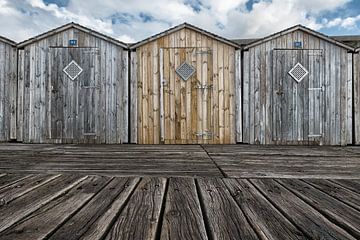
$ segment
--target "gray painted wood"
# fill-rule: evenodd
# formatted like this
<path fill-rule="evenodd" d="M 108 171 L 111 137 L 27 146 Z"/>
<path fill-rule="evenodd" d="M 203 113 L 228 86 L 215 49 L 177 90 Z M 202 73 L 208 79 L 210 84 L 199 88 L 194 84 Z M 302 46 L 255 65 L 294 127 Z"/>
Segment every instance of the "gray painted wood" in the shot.
<path fill-rule="evenodd" d="M 28 143 L 127 143 L 129 138 L 129 63 L 128 50 L 118 45 L 76 28 L 71 28 L 23 46 L 24 50 L 19 50 L 19 76 L 17 108 L 17 128 L 18 140 Z M 73 59 L 83 70 L 79 77 L 73 81 L 62 71 Z M 69 46 L 69 39 L 77 39 L 77 47 Z"/>
<path fill-rule="evenodd" d="M 243 142 L 253 144 L 292 144 L 301 145 L 305 144 L 344 145 L 352 143 L 352 98 L 350 93 L 352 88 L 351 67 L 351 61 L 347 49 L 318 37 L 300 29 L 276 37 L 247 49 L 243 54 L 243 102 L 242 106 Z M 298 62 L 301 62 L 311 73 L 298 84 L 287 72 Z M 295 41 L 302 41 L 302 49 L 293 47 Z M 287 53 L 280 54 L 281 50 Z"/>
<path fill-rule="evenodd" d="M 17 65 L 16 48 L 12 45 L 4 41 L 0 40 L 0 142 L 7 141 L 12 139 L 16 139 L 16 103 L 17 85 L 16 81 L 17 75 Z"/>

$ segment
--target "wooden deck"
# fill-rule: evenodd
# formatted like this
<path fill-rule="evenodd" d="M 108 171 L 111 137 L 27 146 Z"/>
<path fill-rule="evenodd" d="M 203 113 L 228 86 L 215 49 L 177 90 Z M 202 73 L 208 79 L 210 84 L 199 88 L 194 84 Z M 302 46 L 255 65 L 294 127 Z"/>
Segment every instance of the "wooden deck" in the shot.
<path fill-rule="evenodd" d="M 0 171 L 10 173 L 48 173 L 55 174 L 59 173 L 74 174 L 94 174 L 108 176 L 151 176 L 174 177 L 219 177 L 242 178 L 307 178 L 360 179 L 360 147 L 326 147 L 274 146 L 232 145 L 100 145 L 88 146 L 80 145 L 0 144 Z"/>
<path fill-rule="evenodd" d="M 120 177 L 38 174 L 23 175 L 15 174 L 5 174 L 0 177 L 0 240 L 39 239 L 108 239 L 247 239 L 360 239 L 360 180 L 352 180 L 243 179 L 205 178 Z"/>
<path fill-rule="evenodd" d="M 178 146 L 125 145 L 101 146 L 0 144 L 0 240 L 64 239 L 68 240 L 77 239 L 172 239 L 246 239 L 360 239 L 360 147 L 265 147 L 241 145 L 223 146 L 200 145 Z"/>

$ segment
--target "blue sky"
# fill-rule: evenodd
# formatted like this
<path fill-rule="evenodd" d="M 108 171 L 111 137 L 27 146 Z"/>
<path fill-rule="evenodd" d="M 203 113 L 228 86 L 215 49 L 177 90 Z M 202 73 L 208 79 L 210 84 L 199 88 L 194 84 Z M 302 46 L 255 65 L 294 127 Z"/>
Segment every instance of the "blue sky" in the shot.
<path fill-rule="evenodd" d="M 73 21 L 101 32 L 126 42 L 135 42 L 180 23 L 187 22 L 228 38 L 247 38 L 262 37 L 297 24 L 301 24 L 328 35 L 360 35 L 360 0 L 221 0 L 130 0 L 13 0 L 0 0 L 0 35 L 20 41 L 67 23 Z"/>

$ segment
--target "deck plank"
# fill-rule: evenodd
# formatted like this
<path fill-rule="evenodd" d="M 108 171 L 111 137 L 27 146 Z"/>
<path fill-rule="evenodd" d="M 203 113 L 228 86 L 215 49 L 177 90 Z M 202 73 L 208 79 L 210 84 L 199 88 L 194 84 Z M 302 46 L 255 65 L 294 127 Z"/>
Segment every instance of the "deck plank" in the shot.
<path fill-rule="evenodd" d="M 0 190 L 0 197 L 1 205 L 7 204 L 15 199 L 20 197 L 33 190 L 53 180 L 60 176 L 61 175 L 48 175 L 40 174 L 38 175 L 34 175 L 27 178 L 21 180 L 9 186 L 5 187 Z"/>
<path fill-rule="evenodd" d="M 38 210 L 34 212 L 16 224 L 15 226 L 8 229 L 2 233 L 1 239 L 6 240 L 11 240 L 15 239 L 19 240 L 38 239 L 44 239 L 56 229 L 60 225 L 70 217 L 101 189 L 109 182 L 109 178 L 96 176 L 91 176 L 84 180 L 77 186 L 58 198 L 50 202 Z"/>
<path fill-rule="evenodd" d="M 22 219 L 46 204 L 52 200 L 60 196 L 65 193 L 88 177 L 70 176 L 60 176 L 60 177 L 20 197 L 13 201 L 8 204 L 1 207 L 0 222 L 0 233 Z"/>
<path fill-rule="evenodd" d="M 139 178 L 115 178 L 106 186 L 85 206 L 77 213 L 51 235 L 48 239 L 51 240 L 61 240 L 90 239 L 94 240 L 103 238 L 105 234 L 109 229 L 109 227 L 119 211 L 123 206 L 125 202 L 139 181 Z"/>
<path fill-rule="evenodd" d="M 164 178 L 143 178 L 141 181 L 125 207 L 117 218 L 112 228 L 105 239 L 107 240 L 114 239 L 126 239 L 130 240 L 132 239 L 136 240 L 141 239 L 155 239 L 158 230 L 159 222 L 161 218 L 160 214 L 165 193 L 165 189 L 167 180 Z"/>
<path fill-rule="evenodd" d="M 360 183 L 359 181 L 343 179 L 332 179 L 330 180 L 350 190 L 359 194 L 360 194 Z"/>
<path fill-rule="evenodd" d="M 26 175 L 22 174 L 8 174 L 0 178 L 0 189 L 7 187 L 31 176 L 30 174 Z"/>
<path fill-rule="evenodd" d="M 209 230 L 211 234 L 211 239 L 244 239 L 249 240 L 258 238 L 256 234 L 252 228 L 241 210 L 226 188 L 223 182 L 219 179 L 198 179 L 198 184 L 200 191 L 201 200 L 203 205 Z"/>
<path fill-rule="evenodd" d="M 284 179 L 282 180 L 276 180 L 281 184 L 300 198 L 319 212 L 324 215 L 328 218 L 333 222 L 345 229 L 358 239 L 360 239 L 360 212 L 350 207 L 338 200 L 328 195 L 308 184 L 302 181 L 298 180 L 292 180 Z"/>
<path fill-rule="evenodd" d="M 247 217 L 258 234 L 263 239 L 302 239 L 307 239 L 307 237 L 300 231 L 285 217 L 251 184 L 247 180 L 225 179 L 224 181 L 236 201 Z"/>
<path fill-rule="evenodd" d="M 360 211 L 360 194 L 354 192 L 342 186 L 328 180 L 320 180 L 312 179 L 310 180 L 303 180 L 307 183 L 333 197 L 347 204 Z"/>
<path fill-rule="evenodd" d="M 202 240 L 208 239 L 207 236 L 203 216 L 201 210 L 195 183 L 193 179 L 177 178 L 170 178 L 166 199 L 166 203 L 161 234 L 161 239 L 204 239 Z"/>
<path fill-rule="evenodd" d="M 309 205 L 274 180 L 266 179 L 252 179 L 251 181 L 270 202 L 295 225 L 311 239 L 325 239 L 329 240 L 334 239 L 338 240 L 347 239 L 355 240 L 356 239 L 344 230 L 329 220 Z"/>

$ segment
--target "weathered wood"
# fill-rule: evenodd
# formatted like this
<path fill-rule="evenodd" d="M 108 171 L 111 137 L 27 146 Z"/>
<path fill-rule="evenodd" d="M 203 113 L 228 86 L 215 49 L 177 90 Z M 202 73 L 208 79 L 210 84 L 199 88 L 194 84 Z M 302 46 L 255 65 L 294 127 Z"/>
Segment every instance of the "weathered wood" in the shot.
<path fill-rule="evenodd" d="M 311 145 L 315 144 L 326 145 L 345 145 L 352 142 L 352 116 L 351 112 L 352 98 L 350 93 L 352 82 L 351 74 L 352 67 L 347 47 L 324 38 L 313 32 L 300 27 L 291 29 L 280 34 L 274 35 L 262 41 L 247 46 L 243 52 L 242 67 L 244 85 L 242 110 L 243 116 L 243 142 L 248 143 L 272 144 Z M 287 73 L 299 62 L 310 72 L 299 84 Z M 301 42 L 302 47 L 298 48 L 294 46 L 294 42 Z"/>
<path fill-rule="evenodd" d="M 189 144 L 196 143 L 235 143 L 235 101 L 234 97 L 235 75 L 235 48 L 198 31 L 185 27 L 139 46 L 136 50 L 138 62 L 137 70 L 138 74 L 138 110 L 138 143 L 145 144 L 158 144 L 163 138 L 165 143 Z M 192 65 L 196 70 L 193 76 L 186 81 L 182 80 L 175 71 L 184 61 Z M 160 86 L 160 77 L 166 82 Z M 163 122 L 163 135 L 160 127 Z M 163 110 L 163 119 L 160 117 Z"/>
<path fill-rule="evenodd" d="M 2 239 L 42 239 L 48 236 L 60 225 L 70 217 L 100 190 L 101 190 L 109 180 L 109 178 L 103 177 L 93 176 L 86 179 L 76 187 L 71 188 L 68 192 L 50 202 L 38 210 L 32 213 L 23 219 L 14 226 L 1 233 L 2 235 Z"/>
<path fill-rule="evenodd" d="M 315 239 L 357 239 L 353 237 L 343 229 L 326 218 L 303 201 L 298 199 L 297 196 L 273 180 L 265 180 L 255 179 L 251 181 L 270 202 L 277 207 L 278 210 L 284 215 L 303 232 L 305 233 L 307 237 Z"/>
<path fill-rule="evenodd" d="M 353 82 L 353 109 L 354 127 L 353 125 L 354 131 L 354 141 L 356 145 L 360 145 L 360 94 L 360 51 L 356 51 L 358 52 L 353 55 L 353 77 L 354 75 Z"/>
<path fill-rule="evenodd" d="M 51 201 L 62 195 L 84 180 L 86 179 L 86 177 L 68 176 L 62 176 L 46 184 L 27 194 L 16 199 L 9 204 L 1 207 L 2 213 L 0 217 L 0 232 L 2 232 L 14 224 L 27 216 L 40 208 Z"/>
<path fill-rule="evenodd" d="M 208 239 L 206 232 L 197 192 L 194 180 L 193 179 L 170 178 L 166 198 L 166 202 L 160 239 Z"/>
<path fill-rule="evenodd" d="M 141 180 L 141 181 L 125 207 L 117 218 L 112 228 L 105 239 L 155 239 L 158 231 L 161 211 L 165 192 L 166 183 L 166 179 L 162 178 L 146 178 Z"/>
<path fill-rule="evenodd" d="M 344 179 L 335 179 L 337 180 L 332 179 L 331 181 L 332 181 L 350 190 L 359 194 L 360 194 L 360 182 L 358 181 L 352 181 Z"/>
<path fill-rule="evenodd" d="M 306 183 L 310 184 L 314 187 L 337 199 L 349 205 L 358 210 L 360 210 L 359 201 L 360 203 L 360 194 L 357 194 L 349 190 L 342 186 L 327 180 L 317 180 L 311 179 L 313 180 L 305 180 Z"/>
<path fill-rule="evenodd" d="M 254 229 L 262 239 L 307 239 L 305 235 L 300 231 L 286 218 L 252 185 L 246 180 L 225 179 L 224 181 L 229 189 L 231 194 L 237 202 L 240 207 L 249 220 Z"/>
<path fill-rule="evenodd" d="M 210 239 L 259 239 L 248 222 L 244 214 L 226 189 L 224 183 L 217 179 L 199 179 L 198 184 L 201 204 L 205 207 L 204 212 L 207 224 L 211 235 Z"/>
<path fill-rule="evenodd" d="M 50 35 L 46 35 L 23 45 L 24 50 L 19 51 L 19 76 L 17 108 L 18 112 L 17 127 L 18 140 L 29 143 L 127 143 L 129 139 L 129 55 L 127 48 L 92 32 L 85 31 L 76 25 L 70 25 Z M 73 60 L 84 70 L 75 80 L 71 80 L 62 70 Z M 69 46 L 69 40 L 77 40 L 77 46 Z"/>
<path fill-rule="evenodd" d="M 0 142 L 4 142 L 8 141 L 12 139 L 16 139 L 16 109 L 17 87 L 17 64 L 16 47 L 4 39 L 0 39 Z"/>
<path fill-rule="evenodd" d="M 299 180 L 288 180 L 284 179 L 282 180 L 277 180 L 285 187 L 311 206 L 315 208 L 319 212 L 327 217 L 338 225 L 345 229 L 350 233 L 356 238 L 360 238 L 360 220 L 359 218 L 360 212 L 351 208 L 345 204 L 340 201 L 334 199 L 326 194 L 303 182 Z"/>

